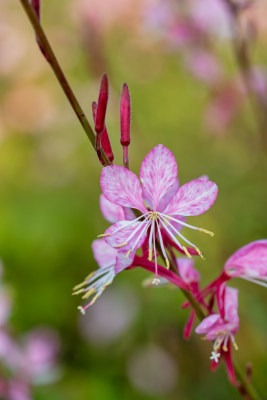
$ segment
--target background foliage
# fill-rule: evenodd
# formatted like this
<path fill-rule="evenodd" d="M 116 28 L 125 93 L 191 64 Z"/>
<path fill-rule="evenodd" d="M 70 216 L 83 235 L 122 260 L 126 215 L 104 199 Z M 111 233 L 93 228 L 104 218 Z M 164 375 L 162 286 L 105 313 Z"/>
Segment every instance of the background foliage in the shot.
<path fill-rule="evenodd" d="M 116 399 L 174 399 L 187 400 L 239 398 L 238 393 L 227 383 L 224 368 L 215 373 L 208 371 L 210 344 L 203 343 L 194 334 L 189 342 L 183 342 L 182 331 L 188 313 L 179 307 L 183 299 L 178 291 L 165 288 L 142 288 L 141 281 L 148 276 L 144 271 L 134 270 L 121 274 L 84 318 L 76 311 L 80 299 L 71 297 L 71 288 L 97 267 L 91 252 L 91 241 L 107 227 L 98 207 L 100 191 L 99 180 L 101 168 L 89 143 L 47 64 L 42 58 L 34 41 L 33 33 L 19 3 L 0 0 L 0 61 L 0 252 L 5 268 L 5 280 L 14 287 L 15 310 L 11 321 L 18 332 L 23 332 L 37 325 L 50 325 L 58 330 L 62 341 L 61 362 L 63 366 L 63 378 L 53 385 L 37 388 L 35 394 L 37 400 Z M 117 164 L 123 163 L 119 141 L 119 96 L 122 83 L 127 82 L 131 91 L 132 105 L 132 143 L 130 147 L 130 167 L 138 174 L 142 159 L 151 148 L 160 142 L 171 149 L 177 160 L 181 184 L 206 173 L 219 186 L 219 196 L 209 213 L 199 217 L 196 223 L 216 233 L 214 238 L 188 231 L 188 235 L 203 251 L 207 261 L 197 260 L 196 264 L 205 283 L 217 275 L 230 255 L 238 248 L 251 241 L 266 237 L 266 158 L 263 154 L 249 105 L 245 104 L 232 125 L 219 134 L 210 133 L 203 124 L 203 113 L 210 94 L 204 85 L 196 81 L 184 68 L 176 52 L 166 51 L 162 45 L 140 29 L 136 11 L 131 20 L 128 15 L 111 26 L 100 26 L 95 39 L 83 23 L 75 1 L 43 1 L 43 25 L 74 90 L 86 111 L 90 114 L 91 102 L 97 98 L 99 78 L 106 71 L 112 84 L 108 112 L 108 126 Z M 267 366 L 266 351 L 266 291 L 260 287 L 240 280 L 233 283 L 240 289 L 240 330 L 236 337 L 240 351 L 235 354 L 243 366 L 249 359 L 253 364 L 254 381 L 263 394 L 267 392 L 266 379 Z M 215 48 L 230 74 L 236 69 L 229 43 L 217 41 Z M 265 61 L 264 43 L 260 42 L 255 56 Z M 93 44 L 101 55 L 91 57 Z M 91 43 L 86 42 L 86 35 L 91 35 Z"/>

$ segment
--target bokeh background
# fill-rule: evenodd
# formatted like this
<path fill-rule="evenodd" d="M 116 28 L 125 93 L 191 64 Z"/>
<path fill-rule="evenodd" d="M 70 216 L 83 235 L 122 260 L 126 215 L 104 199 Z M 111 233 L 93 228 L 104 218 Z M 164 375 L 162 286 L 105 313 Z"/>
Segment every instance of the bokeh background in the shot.
<path fill-rule="evenodd" d="M 168 399 L 192 400 L 209 399 L 239 399 L 239 394 L 228 382 L 223 364 L 215 374 L 209 371 L 210 344 L 193 334 L 189 342 L 183 341 L 182 334 L 188 311 L 179 309 L 184 297 L 179 291 L 166 288 L 143 288 L 141 283 L 149 274 L 139 269 L 121 273 L 84 317 L 76 311 L 81 299 L 71 296 L 72 287 L 98 266 L 92 257 L 91 242 L 108 227 L 99 210 L 100 178 L 101 167 L 91 146 L 47 63 L 39 52 L 32 29 L 19 2 L 0 0 L 0 254 L 5 270 L 5 280 L 13 289 L 12 330 L 21 334 L 38 326 L 50 326 L 58 332 L 61 342 L 60 364 L 62 369 L 61 378 L 52 384 L 33 387 L 33 398 L 38 400 L 117 399 L 137 400 Z M 59 2 L 42 0 L 42 23 L 73 89 L 91 121 L 91 102 L 97 99 L 101 75 L 106 71 L 111 85 L 107 119 L 108 129 L 117 165 L 122 163 L 119 128 L 119 100 L 122 83 L 127 82 L 131 92 L 132 110 L 130 164 L 132 170 L 138 173 L 142 159 L 159 142 L 171 149 L 177 160 L 181 184 L 206 173 L 219 186 L 219 193 L 216 203 L 209 212 L 194 219 L 194 223 L 216 233 L 214 239 L 196 232 L 188 232 L 187 237 L 198 244 L 207 259 L 195 261 L 203 279 L 203 285 L 219 274 L 227 258 L 240 247 L 254 240 L 266 238 L 266 181 L 267 174 L 266 157 L 253 113 L 242 89 L 238 89 L 242 102 L 234 116 L 219 119 L 234 108 L 232 91 L 217 107 L 218 88 L 214 89 L 205 68 L 199 80 L 188 62 L 187 44 L 176 41 L 166 33 L 166 11 L 151 10 L 151 2 L 123 0 L 67 0 Z M 240 291 L 240 330 L 235 337 L 240 349 L 235 355 L 242 367 L 250 360 L 253 364 L 253 380 L 264 398 L 267 392 L 266 289 L 237 279 L 233 283 Z M 209 50 L 223 74 L 224 90 L 238 75 L 229 34 L 216 25 L 215 31 L 210 31 Z M 246 14 L 259 27 L 253 55 L 256 65 L 264 66 L 267 62 L 266 27 L 261 17 L 267 2 L 258 0 L 259 6 Z"/>

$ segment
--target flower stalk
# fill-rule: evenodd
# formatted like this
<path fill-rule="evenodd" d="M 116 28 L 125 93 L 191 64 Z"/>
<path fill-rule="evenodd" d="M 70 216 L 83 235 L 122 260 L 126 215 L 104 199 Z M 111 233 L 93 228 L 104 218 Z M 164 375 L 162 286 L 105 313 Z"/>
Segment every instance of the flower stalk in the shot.
<path fill-rule="evenodd" d="M 73 110 L 78 118 L 85 132 L 93 147 L 95 148 L 95 135 L 91 126 L 85 114 L 67 80 L 51 46 L 36 14 L 34 9 L 31 5 L 28 0 L 19 0 L 24 9 L 25 12 L 32 25 L 36 35 L 39 46 L 46 59 L 50 65 Z M 105 165 L 109 165 L 111 164 L 108 158 L 102 148 L 101 152 Z"/>
<path fill-rule="evenodd" d="M 209 310 L 205 311 L 205 303 L 201 302 L 199 298 L 188 289 L 183 279 L 178 275 L 176 261 L 167 245 L 166 249 L 168 253 L 168 262 L 167 269 L 157 264 L 156 244 L 161 257 L 166 263 L 166 256 L 164 248 L 164 238 L 160 234 L 159 224 L 164 227 L 174 242 L 175 238 L 173 231 L 188 243 L 184 237 L 174 225 L 178 223 L 190 227 L 182 219 L 176 220 L 172 217 L 166 220 L 166 215 L 157 209 L 151 194 L 152 189 L 148 183 L 146 193 L 148 201 L 153 200 L 150 207 L 155 211 L 147 211 L 142 204 L 137 202 L 135 206 L 127 204 L 128 198 L 124 198 L 125 205 L 130 209 L 141 209 L 144 214 L 144 220 L 135 222 L 134 230 L 139 223 L 142 230 L 129 233 L 129 238 L 136 241 L 131 248 L 123 248 L 125 241 L 113 246 L 123 257 L 123 264 L 130 253 L 133 253 L 133 261 L 129 268 L 139 266 L 150 271 L 156 270 L 159 275 L 164 275 L 177 286 L 178 285 L 200 321 L 206 318 Z M 93 103 L 93 110 L 95 114 L 95 119 L 97 138 L 65 76 L 39 21 L 39 9 L 33 8 L 34 3 L 30 4 L 28 0 L 19 0 L 23 7 L 34 29 L 39 46 L 47 61 L 50 65 L 69 102 L 80 122 L 87 136 L 95 150 L 100 150 L 103 165 L 107 166 L 113 163 L 104 151 L 101 139 L 105 130 L 105 116 L 108 90 L 103 89 L 97 105 Z M 124 165 L 129 174 L 128 146 L 130 142 L 130 100 L 128 86 L 124 84 L 121 103 L 121 141 L 124 151 Z M 239 382 L 235 385 L 245 399 L 260 400 L 260 397 L 247 376 L 235 360 L 233 366 L 235 374 Z M 154 241 L 154 255 L 156 266 L 150 259 L 144 261 L 143 257 L 134 256 L 135 247 L 140 239 L 135 240 L 135 235 L 142 235 L 143 232 L 150 232 L 151 242 Z M 106 273 L 98 276 L 106 283 L 102 287 L 102 280 L 93 290 L 98 292 L 90 304 L 100 295 L 105 287 L 111 283 L 115 273 L 119 272 L 112 265 L 107 267 Z M 181 196 L 176 198 L 181 202 L 180 209 L 175 211 L 180 216 L 186 205 L 182 204 L 182 199 L 190 194 L 188 186 L 184 185 Z M 208 187 L 209 183 L 203 183 L 199 180 L 194 184 L 210 193 L 212 186 Z M 181 246 L 176 239 L 177 249 L 186 254 L 189 259 L 192 257 L 185 246 Z M 169 199 L 157 197 L 158 204 L 162 208 L 161 200 L 165 202 Z M 199 249 L 195 245 L 193 249 L 199 256 L 203 257 Z M 176 172 L 174 167 L 174 183 L 170 187 L 176 188 Z M 197 215 L 201 212 L 191 213 L 187 211 L 184 215 Z M 205 230 L 191 226 L 191 228 L 206 232 Z M 107 233 L 103 235 L 112 237 L 112 233 Z M 139 190 L 135 184 L 131 189 Z M 170 215 L 174 214 L 169 207 Z M 84 282 L 82 286 L 91 280 L 88 276 L 89 281 Z M 248 66 L 244 65 L 245 73 Z M 107 173 L 108 167 L 103 170 Z M 147 177 L 144 172 L 143 179 Z M 160 242 L 156 237 L 157 232 Z M 84 292 L 87 290 L 78 288 Z M 115 233 L 122 229 L 120 227 Z M 107 185 L 107 195 L 109 190 Z M 123 254 L 124 250 L 128 252 Z"/>

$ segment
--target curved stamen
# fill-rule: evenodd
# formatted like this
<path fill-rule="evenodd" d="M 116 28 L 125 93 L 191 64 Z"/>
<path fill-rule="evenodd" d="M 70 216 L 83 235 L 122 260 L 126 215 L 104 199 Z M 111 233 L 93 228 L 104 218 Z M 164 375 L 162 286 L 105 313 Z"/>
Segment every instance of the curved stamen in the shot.
<path fill-rule="evenodd" d="M 202 228 L 196 227 L 182 221 L 178 219 L 174 218 L 169 215 L 163 214 L 164 213 L 160 213 L 158 214 L 166 218 L 174 221 L 182 225 L 192 229 L 194 230 L 198 230 L 202 232 L 206 233 L 212 236 L 214 236 L 214 233 Z"/>
<path fill-rule="evenodd" d="M 153 246 L 154 250 L 155 264 L 155 278 L 152 283 L 152 284 L 157 285 L 161 282 L 160 281 L 158 278 L 158 270 L 157 257 L 156 248 L 155 241 L 156 243 L 155 236 L 155 229 L 154 229 L 153 230 Z M 153 229 L 154 227 L 153 225 Z M 154 223 L 154 220 L 153 221 Z"/>
<path fill-rule="evenodd" d="M 141 230 L 141 232 L 138 236 L 135 242 L 134 243 L 132 247 L 131 245 L 131 251 L 133 251 L 137 245 L 142 236 L 145 232 L 146 231 L 147 231 L 149 227 L 149 222 L 148 224 L 146 223 L 145 227 Z M 127 254 L 129 255 L 129 251 Z M 144 222 L 148 222 L 146 221 L 145 221 Z M 128 241 L 129 243 L 129 238 Z"/>
<path fill-rule="evenodd" d="M 267 287 L 267 282 L 265 282 L 255 278 L 251 278 L 246 276 L 236 276 L 238 277 L 251 282 L 259 285 L 265 287 Z"/>
<path fill-rule="evenodd" d="M 152 242 L 154 227 L 154 220 L 153 218 L 151 225 L 151 227 L 149 237 L 149 256 L 148 258 L 150 262 L 152 259 L 152 255 L 153 251 Z"/>
<path fill-rule="evenodd" d="M 163 221 L 163 219 L 164 218 L 160 217 L 160 221 L 163 226 L 165 229 L 169 234 L 177 245 L 181 248 L 180 249 L 184 251 L 183 247 L 176 238 L 173 234 L 165 224 Z"/>
<path fill-rule="evenodd" d="M 204 258 L 202 253 L 198 248 L 198 247 L 184 237 L 165 217 L 162 217 L 165 221 L 167 225 L 168 223 L 171 228 L 176 234 L 177 235 L 181 237 L 181 239 L 182 239 L 191 246 L 196 249 L 196 250 L 202 259 L 203 258 Z M 190 256 L 189 258 L 191 258 Z"/>
<path fill-rule="evenodd" d="M 131 239 L 132 239 L 142 226 L 143 225 L 147 223 L 147 221 L 148 217 L 147 216 L 145 220 L 140 222 L 134 230 L 127 239 L 127 241 L 121 244 L 114 246 L 116 248 L 124 246 L 128 244 Z M 113 232 L 115 233 L 118 231 Z M 124 226 L 123 228 L 125 228 Z M 113 236 L 113 233 L 112 234 Z"/>
<path fill-rule="evenodd" d="M 142 215 L 135 219 L 130 221 L 118 221 L 124 224 L 123 225 L 117 228 L 112 234 L 113 235 L 126 227 L 128 227 L 135 223 L 148 214 L 150 213 L 149 212 L 142 214 Z M 111 235 L 110 233 L 106 233 L 108 234 L 103 234 L 96 236 L 99 237 L 103 237 Z M 148 218 L 146 217 L 144 221 L 141 222 L 143 222 Z"/>
<path fill-rule="evenodd" d="M 170 264 L 165 250 L 163 241 L 161 233 L 159 224 L 157 220 L 156 221 L 156 222 L 158 233 L 160 244 L 160 245 L 163 255 L 164 256 L 167 267 L 169 270 Z"/>

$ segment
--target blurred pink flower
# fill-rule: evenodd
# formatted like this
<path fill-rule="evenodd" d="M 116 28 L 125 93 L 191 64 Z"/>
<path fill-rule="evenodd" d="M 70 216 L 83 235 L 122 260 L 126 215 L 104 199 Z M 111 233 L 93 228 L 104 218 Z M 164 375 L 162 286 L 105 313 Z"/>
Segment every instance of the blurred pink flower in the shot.
<path fill-rule="evenodd" d="M 57 364 L 57 360 L 60 347 L 60 341 L 56 332 L 50 328 L 44 328 L 38 327 L 27 334 L 24 339 L 24 343 L 22 351 L 23 355 L 22 367 L 23 373 L 27 375 L 29 380 L 33 383 L 45 383 L 50 382 L 58 378 Z"/>
<path fill-rule="evenodd" d="M 230 84 L 225 86 L 218 90 L 217 94 L 213 95 L 213 96 L 205 111 L 204 121 L 208 129 L 212 132 L 216 134 L 220 134 L 226 131 L 229 125 L 235 117 L 239 110 L 242 102 L 243 101 L 243 97 L 238 88 L 234 85 Z"/>
<path fill-rule="evenodd" d="M 90 312 L 80 318 L 79 323 L 80 330 L 82 335 L 90 344 L 102 346 L 107 346 L 116 341 L 129 331 L 137 316 L 139 309 L 139 300 L 137 295 L 130 286 L 125 286 L 120 284 L 119 286 L 113 287 L 100 299 L 96 303 L 90 310 Z"/>
<path fill-rule="evenodd" d="M 186 57 L 186 61 L 187 67 L 192 74 L 199 80 L 207 84 L 213 85 L 219 82 L 222 76 L 222 71 L 217 59 L 212 53 L 205 50 L 198 50 L 194 51 L 190 51 Z"/>
<path fill-rule="evenodd" d="M 230 35 L 230 16 L 224 1 L 222 0 L 189 0 L 190 14 L 196 25 L 203 31 L 208 33 L 226 37 Z"/>
<path fill-rule="evenodd" d="M 177 383 L 177 377 L 178 373 L 175 361 L 169 353 L 159 346 L 151 345 L 147 346 L 144 346 L 138 349 L 134 350 L 128 361 L 127 370 L 129 379 L 132 385 L 140 392 L 150 396 L 165 396 L 173 390 Z"/>

